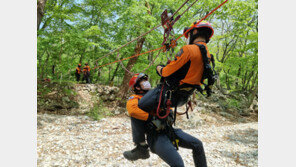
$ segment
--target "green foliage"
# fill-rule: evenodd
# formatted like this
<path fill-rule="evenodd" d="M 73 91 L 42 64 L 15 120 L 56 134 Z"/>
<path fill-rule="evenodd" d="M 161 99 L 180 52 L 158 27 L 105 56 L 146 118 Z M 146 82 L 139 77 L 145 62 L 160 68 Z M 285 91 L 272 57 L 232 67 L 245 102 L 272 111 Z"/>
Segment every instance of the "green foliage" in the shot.
<path fill-rule="evenodd" d="M 43 110 L 54 111 L 60 109 L 66 109 L 77 108 L 78 104 L 75 99 L 77 93 L 74 91 L 73 84 L 70 82 L 59 82 L 51 81 L 50 83 L 46 82 L 38 81 L 37 86 L 37 110 L 39 111 Z"/>
<path fill-rule="evenodd" d="M 78 63 L 83 63 L 88 62 L 91 68 L 118 60 L 116 53 L 113 54 L 96 62 L 99 58 L 159 24 L 161 20 L 160 16 L 164 9 L 176 11 L 184 1 L 165 0 L 167 1 L 151 0 L 142 1 L 132 0 L 124 0 L 120 1 L 110 0 L 106 1 L 102 0 L 83 0 L 79 1 L 71 0 L 48 0 L 45 9 L 45 13 L 39 30 L 37 33 L 37 50 L 38 79 L 49 78 L 58 82 L 69 81 L 75 81 L 75 69 Z M 213 37 L 208 45 L 210 52 L 216 57 L 216 69 L 220 77 L 218 87 L 232 91 L 240 91 L 248 94 L 258 88 L 258 1 L 252 0 L 244 1 L 236 0 L 232 0 L 213 13 L 207 20 L 213 24 L 215 32 Z M 222 1 L 203 0 L 198 2 L 177 21 L 173 28 L 177 37 L 183 32 L 183 28 L 200 19 L 222 2 Z M 91 75 L 92 83 L 109 84 L 113 82 L 115 86 L 120 85 L 126 71 L 117 63 L 116 63 L 97 69 L 91 69 Z M 163 39 L 163 29 L 160 27 L 145 36 L 145 41 L 141 52 L 143 52 L 160 47 Z M 156 56 L 158 51 L 148 54 L 139 56 L 136 64 L 132 67 L 131 71 L 135 73 L 143 71 Z M 156 65 L 161 64 L 165 64 L 167 60 L 164 53 L 160 53 L 160 55 L 155 62 L 146 72 L 149 75 L 152 86 L 156 86 L 160 78 L 155 72 Z M 119 58 L 125 58 L 135 54 L 135 42 L 119 50 Z M 174 54 L 185 44 L 182 37 L 179 41 Z M 193 0 L 192 0 L 180 10 L 178 14 L 181 14 Z M 121 62 L 127 67 L 128 60 Z M 53 73 L 52 69 L 52 65 L 56 65 Z"/>
<path fill-rule="evenodd" d="M 238 100 L 233 98 L 229 98 L 226 100 L 227 106 L 227 108 L 232 108 L 239 109 L 243 106 L 240 105 L 242 105 L 240 100 Z"/>
<path fill-rule="evenodd" d="M 90 117 L 95 120 L 99 120 L 107 116 L 112 116 L 112 115 L 109 110 L 105 107 L 104 106 L 102 101 L 99 101 L 98 104 L 94 105 L 94 107 L 90 109 L 90 111 L 86 114 Z"/>

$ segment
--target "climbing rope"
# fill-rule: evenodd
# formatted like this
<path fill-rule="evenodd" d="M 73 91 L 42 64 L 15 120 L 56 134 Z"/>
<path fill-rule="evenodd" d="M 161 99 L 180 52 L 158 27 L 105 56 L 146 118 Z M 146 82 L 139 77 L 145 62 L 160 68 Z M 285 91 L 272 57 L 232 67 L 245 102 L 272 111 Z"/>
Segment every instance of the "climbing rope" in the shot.
<path fill-rule="evenodd" d="M 157 25 L 157 26 L 142 34 L 134 39 L 118 48 L 103 56 L 96 60 L 95 60 L 96 62 L 108 56 L 124 47 L 135 41 L 144 36 L 148 34 L 154 30 L 160 27 L 161 26 L 163 25 L 161 24 Z M 173 18 L 173 17 L 186 3 L 190 0 L 186 0 L 177 10 L 169 19 Z"/>
<path fill-rule="evenodd" d="M 112 62 L 102 65 L 92 68 L 94 69 L 106 66 L 111 64 L 116 63 L 120 61 L 126 60 L 131 58 L 139 56 L 145 54 L 156 51 L 156 50 L 160 50 L 164 48 L 164 46 L 162 47 L 151 50 L 138 54 L 125 58 L 121 59 L 122 60 L 117 60 L 113 62 Z"/>
<path fill-rule="evenodd" d="M 149 66 L 139 73 L 144 73 L 148 68 L 149 70 L 149 67 L 153 65 L 155 60 L 157 59 L 160 54 L 161 50 L 160 49 L 157 55 L 149 64 Z M 130 71 L 123 65 L 122 61 L 119 60 L 120 63 L 123 69 L 128 72 L 132 77 L 134 75 L 137 74 Z M 119 57 L 119 53 L 118 51 L 117 58 L 120 59 Z"/>
<path fill-rule="evenodd" d="M 169 45 L 169 47 L 173 46 L 173 44 L 192 29 L 193 29 L 194 26 L 198 24 L 202 21 L 204 20 L 214 12 L 228 1 L 229 0 L 226 0 L 218 6 L 205 16 L 201 19 L 195 24 L 191 27 L 184 33 L 181 35 Z M 165 45 L 161 47 L 138 54 L 125 58 L 121 59 L 122 60 L 117 60 L 113 62 L 98 66 L 93 68 L 94 69 L 102 67 L 125 60 L 135 57 L 152 52 L 156 51 L 157 50 L 165 49 L 166 47 Z M 135 40 L 133 40 L 128 43 L 117 49 L 102 57 L 103 58 L 111 54 L 125 46 L 134 41 Z M 183 14 L 193 5 L 191 5 L 181 14 Z M 170 18 L 174 16 L 181 7 L 170 17 Z M 140 36 L 135 39 L 137 39 L 143 36 L 147 34 L 145 33 Z M 95 61 L 97 61 L 101 59 L 101 58 L 97 60 Z M 197 1 L 199 0 L 196 0 L 194 3 Z M 161 26 L 161 24 L 157 26 Z M 184 6 L 184 5 L 185 4 L 181 5 Z M 152 30 L 151 28 L 151 30 L 150 33 Z"/>
<path fill-rule="evenodd" d="M 119 50 L 117 56 L 117 57 L 119 61 L 120 64 L 124 70 L 128 72 L 132 77 L 135 73 L 133 73 L 126 69 L 126 68 L 123 64 L 121 60 L 120 62 L 119 54 Z"/>

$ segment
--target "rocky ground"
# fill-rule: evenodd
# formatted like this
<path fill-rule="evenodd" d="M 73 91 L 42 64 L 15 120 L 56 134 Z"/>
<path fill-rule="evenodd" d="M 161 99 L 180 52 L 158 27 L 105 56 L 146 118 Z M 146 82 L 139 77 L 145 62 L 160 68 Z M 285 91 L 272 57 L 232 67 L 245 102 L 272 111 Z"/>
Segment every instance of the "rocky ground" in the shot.
<path fill-rule="evenodd" d="M 125 159 L 122 154 L 126 150 L 133 148 L 131 132 L 130 120 L 125 114 L 104 118 L 99 121 L 94 121 L 90 118 L 86 116 L 72 116 L 60 115 L 38 114 L 38 120 L 37 131 L 38 135 L 37 146 L 38 159 L 37 163 L 39 167 L 56 166 L 90 166 L 130 167 L 149 166 L 169 166 L 156 155 L 152 153 L 149 159 L 145 160 L 140 160 L 132 162 Z M 238 123 L 229 122 L 223 117 L 217 117 L 196 112 L 191 112 L 189 121 L 185 116 L 179 116 L 177 126 L 182 128 L 186 132 L 197 137 L 203 141 L 209 167 L 223 167 L 227 166 L 236 167 L 242 166 L 251 167 L 258 166 L 258 122 Z M 186 166 L 194 166 L 191 151 L 186 149 L 181 148 L 179 151 L 183 159 Z"/>
<path fill-rule="evenodd" d="M 69 90 L 60 95 L 56 92 L 61 92 L 58 85 L 52 85 L 51 92 L 45 92 L 44 96 L 40 91 L 38 116 L 37 121 L 37 152 L 38 156 L 37 165 L 41 167 L 84 166 L 92 166 L 99 167 L 103 166 L 118 167 L 124 167 L 169 166 L 156 155 L 152 153 L 149 159 L 145 160 L 140 160 L 132 162 L 125 159 L 122 154 L 125 151 L 134 148 L 132 141 L 130 120 L 126 113 L 125 109 L 118 107 L 116 100 L 116 93 L 119 88 L 106 86 L 90 84 L 78 84 L 69 86 Z M 223 167 L 227 166 L 236 167 L 242 166 L 251 167 L 258 166 L 258 142 L 257 103 L 252 104 L 250 108 L 239 113 L 223 107 L 219 102 L 225 102 L 228 98 L 224 95 L 218 92 L 212 99 L 208 100 L 198 99 L 194 105 L 193 110 L 189 112 L 189 121 L 185 115 L 177 117 L 176 126 L 180 128 L 203 141 L 209 167 Z M 110 114 L 97 122 L 85 115 L 96 105 L 101 106 L 95 110 L 101 111 L 105 110 Z M 180 148 L 179 152 L 184 160 L 185 166 L 194 166 L 191 151 L 189 150 Z M 71 106 L 68 101 L 74 101 L 78 104 Z M 72 96 L 70 90 L 77 92 L 77 96 Z M 183 112 L 185 108 L 178 108 L 178 111 Z M 240 101 L 243 101 L 243 97 L 239 97 Z M 40 87 L 46 90 L 46 84 L 45 87 Z M 247 110 L 247 114 L 243 112 Z"/>

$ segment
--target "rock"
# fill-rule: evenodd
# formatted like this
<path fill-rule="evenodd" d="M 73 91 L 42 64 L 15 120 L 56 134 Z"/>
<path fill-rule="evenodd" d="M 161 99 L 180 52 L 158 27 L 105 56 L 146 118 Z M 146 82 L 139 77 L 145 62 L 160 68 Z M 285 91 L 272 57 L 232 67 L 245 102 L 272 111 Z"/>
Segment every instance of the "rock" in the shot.
<path fill-rule="evenodd" d="M 62 101 L 66 102 L 70 102 L 70 101 L 69 97 L 65 96 L 66 97 L 62 97 Z"/>
<path fill-rule="evenodd" d="M 115 115 L 119 115 L 120 113 L 119 109 L 118 111 L 117 109 L 114 113 Z"/>
<path fill-rule="evenodd" d="M 243 116 L 250 116 L 250 112 L 254 111 L 253 110 L 247 109 L 248 110 L 244 110 L 240 112 L 240 115 Z"/>
<path fill-rule="evenodd" d="M 109 95 L 102 95 L 101 98 L 103 101 L 107 101 L 109 99 Z"/>
<path fill-rule="evenodd" d="M 205 121 L 213 123 L 217 121 L 218 120 L 214 117 L 208 116 L 206 116 Z"/>
<path fill-rule="evenodd" d="M 37 121 L 37 128 L 42 128 L 43 126 L 43 125 L 42 121 L 38 120 Z"/>
<path fill-rule="evenodd" d="M 220 115 L 228 118 L 233 118 L 234 116 L 228 113 L 224 112 L 220 112 Z"/>
<path fill-rule="evenodd" d="M 86 86 L 81 89 L 88 92 L 90 91 L 90 88 Z"/>
<path fill-rule="evenodd" d="M 113 94 L 112 93 L 109 97 L 110 102 L 111 101 L 114 101 L 116 96 Z"/>
<path fill-rule="evenodd" d="M 236 120 L 241 123 L 245 123 L 246 121 L 246 119 L 245 118 L 241 118 L 241 117 Z"/>
<path fill-rule="evenodd" d="M 98 87 L 97 90 L 98 93 L 101 94 L 102 94 L 103 90 L 104 91 L 102 87 Z"/>
<path fill-rule="evenodd" d="M 37 114 L 38 119 L 43 124 L 43 128 L 39 128 L 37 134 L 37 166 L 106 166 L 110 167 L 115 166 L 160 166 L 167 167 L 168 165 L 155 154 L 150 153 L 150 158 L 146 160 L 130 161 L 126 160 L 121 153 L 134 147 L 132 140 L 131 127 L 129 118 L 120 116 L 116 117 L 108 117 L 104 118 L 99 121 L 86 121 L 87 116 L 76 116 Z M 203 142 L 205 147 L 208 166 L 227 166 L 231 167 L 246 166 L 258 166 L 258 123 L 254 122 L 250 123 L 244 123 L 221 125 L 198 126 L 194 128 L 187 126 L 190 128 L 181 128 L 187 133 L 198 138 Z M 184 161 L 184 166 L 194 166 L 192 155 L 192 150 L 180 148 L 178 152 Z M 189 112 L 190 119 L 198 119 L 202 115 L 199 113 Z M 42 121 L 48 119 L 56 120 L 50 124 Z M 177 126 L 181 125 L 181 122 L 177 122 Z M 68 131 L 69 127 L 73 130 Z M 118 107 L 117 110 L 123 109 Z"/>
<path fill-rule="evenodd" d="M 93 92 L 95 92 L 96 89 L 95 85 L 89 84 L 88 86 L 90 91 Z"/>
<path fill-rule="evenodd" d="M 229 113 L 233 113 L 231 114 L 237 113 L 237 110 L 233 108 L 231 108 L 227 109 L 228 114 Z"/>

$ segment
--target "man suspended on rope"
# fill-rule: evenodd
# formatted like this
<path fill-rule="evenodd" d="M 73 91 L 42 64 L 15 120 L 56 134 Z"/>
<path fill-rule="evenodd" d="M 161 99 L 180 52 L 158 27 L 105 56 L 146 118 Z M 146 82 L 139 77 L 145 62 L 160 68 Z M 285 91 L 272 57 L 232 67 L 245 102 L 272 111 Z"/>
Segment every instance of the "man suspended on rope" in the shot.
<path fill-rule="evenodd" d="M 180 129 L 172 128 L 173 119 L 171 114 L 165 119 L 159 119 L 155 116 L 155 112 L 146 112 L 138 108 L 138 102 L 142 97 L 151 87 L 146 74 L 141 73 L 133 76 L 129 83 L 129 85 L 135 93 L 134 95 L 130 96 L 126 106 L 129 114 L 131 117 L 131 122 L 133 141 L 136 146 L 133 150 L 129 151 L 125 151 L 123 154 L 126 159 L 134 161 L 140 159 L 146 159 L 150 157 L 149 153 L 148 144 L 150 149 L 153 153 L 155 153 L 167 163 L 171 166 L 184 166 L 183 160 L 176 150 L 174 146 L 171 141 L 174 140 L 177 145 L 181 147 L 187 148 L 193 150 L 194 160 L 195 164 L 202 167 L 206 166 L 206 161 L 203 146 L 201 141 L 194 137 L 184 132 Z M 146 143 L 145 134 L 147 135 L 147 138 L 148 145 Z"/>
<path fill-rule="evenodd" d="M 149 113 L 154 110 L 151 115 L 153 115 L 146 125 L 147 137 L 148 144 L 152 152 L 156 153 L 162 159 L 171 166 L 184 166 L 183 160 L 177 151 L 178 147 L 189 148 L 193 150 L 193 155 L 195 166 L 203 167 L 207 166 L 206 159 L 202 142 L 198 139 L 190 135 L 185 133 L 180 129 L 176 129 L 172 127 L 176 117 L 176 110 L 177 106 L 181 106 L 186 103 L 196 88 L 200 90 L 200 86 L 206 77 L 208 80 L 208 85 L 206 85 L 206 89 L 209 95 L 211 92 L 209 86 L 212 86 L 213 81 L 203 75 L 211 75 L 205 69 L 209 64 L 208 60 L 212 58 L 209 53 L 206 44 L 208 43 L 214 32 L 213 28 L 208 22 L 204 21 L 196 25 L 196 21 L 192 26 L 194 27 L 184 35 L 187 40 L 187 44 L 177 54 L 174 60 L 165 66 L 160 65 L 156 67 L 157 72 L 162 78 L 162 84 L 147 93 L 138 101 L 138 108 Z M 131 151 L 129 156 L 138 159 L 135 151 Z M 174 117 L 173 115 L 170 107 L 175 107 Z M 185 28 L 184 32 L 189 30 Z"/>
<path fill-rule="evenodd" d="M 147 112 L 150 111 L 158 110 L 158 111 L 162 108 L 167 108 L 167 101 L 171 102 L 170 103 L 170 107 L 174 107 L 181 106 L 187 103 L 189 98 L 193 93 L 195 89 L 202 91 L 201 85 L 204 85 L 208 95 L 208 97 L 211 93 L 211 88 L 215 81 L 211 66 L 210 67 L 209 61 L 211 57 L 207 47 L 207 44 L 214 33 L 212 25 L 205 21 L 203 21 L 198 24 L 194 23 L 191 30 L 184 35 L 187 40 L 187 45 L 183 46 L 180 50 L 175 57 L 175 59 L 165 66 L 163 65 L 158 65 L 156 68 L 157 74 L 161 76 L 163 81 L 161 85 L 158 85 L 158 87 L 148 92 L 139 102 L 139 108 Z M 206 85 L 203 81 L 208 78 L 208 82 Z M 185 33 L 189 28 L 184 28 Z M 169 114 L 167 112 L 165 115 Z"/>
<path fill-rule="evenodd" d="M 133 76 L 129 82 L 129 87 L 133 90 L 134 94 L 130 96 L 126 105 L 127 110 L 130 117 L 131 117 L 131 121 L 132 133 L 133 141 L 136 146 L 133 150 L 129 151 L 125 151 L 123 154 L 125 158 L 129 160 L 146 159 L 150 157 L 149 153 L 148 146 L 146 143 L 145 135 L 146 131 L 146 127 L 147 120 L 150 120 L 151 115 L 148 113 L 138 108 L 138 102 L 148 90 L 150 90 L 151 86 L 148 80 L 148 75 L 147 75 L 143 73 L 138 73 Z"/>
<path fill-rule="evenodd" d="M 76 68 L 75 77 L 76 75 L 76 81 L 79 82 L 80 80 L 81 69 L 81 65 L 80 62 Z"/>
<path fill-rule="evenodd" d="M 89 68 L 88 63 L 85 63 L 85 67 L 83 69 L 83 81 L 86 80 L 86 83 L 90 83 L 90 66 Z"/>

